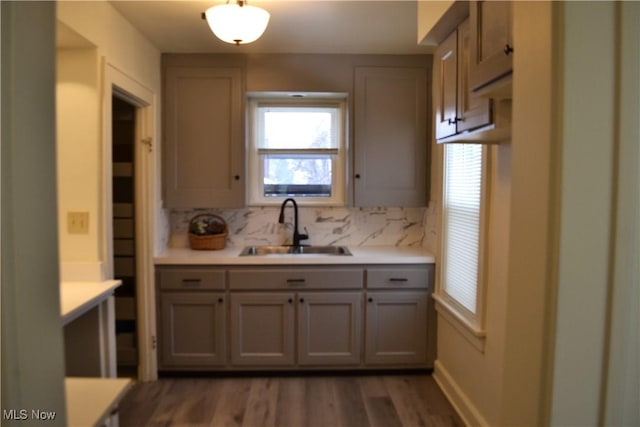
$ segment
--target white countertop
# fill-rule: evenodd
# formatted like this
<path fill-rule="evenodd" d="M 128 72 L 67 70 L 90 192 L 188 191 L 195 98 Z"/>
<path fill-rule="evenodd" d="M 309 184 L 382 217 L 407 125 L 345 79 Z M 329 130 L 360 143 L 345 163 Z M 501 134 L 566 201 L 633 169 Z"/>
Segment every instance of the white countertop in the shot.
<path fill-rule="evenodd" d="M 258 256 L 238 256 L 244 247 L 228 247 L 222 250 L 210 251 L 197 251 L 186 248 L 182 249 L 166 249 L 154 258 L 154 264 L 159 265 L 279 265 L 283 264 L 290 265 L 324 265 L 373 264 L 427 264 L 436 262 L 433 254 L 421 247 L 369 246 L 348 247 L 353 256 L 315 255 L 293 255 L 289 254 Z"/>
<path fill-rule="evenodd" d="M 60 287 L 60 295 L 61 315 L 64 326 L 65 325 L 91 309 L 104 300 L 113 294 L 114 289 L 123 283 L 119 280 L 109 280 L 104 282 L 81 281 L 75 281 L 61 282 Z"/>
<path fill-rule="evenodd" d="M 83 427 L 98 426 L 102 424 L 111 413 L 112 410 L 122 398 L 130 387 L 132 383 L 130 379 L 122 378 L 81 378 L 69 377 L 65 379 L 65 385 L 67 404 L 67 416 L 68 426 L 73 427 Z"/>

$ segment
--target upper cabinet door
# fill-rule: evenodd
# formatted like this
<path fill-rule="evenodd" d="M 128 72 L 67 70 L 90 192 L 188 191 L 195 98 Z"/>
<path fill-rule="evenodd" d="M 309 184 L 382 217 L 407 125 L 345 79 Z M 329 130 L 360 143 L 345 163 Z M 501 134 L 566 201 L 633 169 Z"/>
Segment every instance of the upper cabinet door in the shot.
<path fill-rule="evenodd" d="M 434 59 L 434 65 L 435 94 L 434 98 L 435 114 L 435 127 L 436 139 L 441 139 L 456 134 L 457 110 L 458 52 L 457 32 L 453 31 L 436 49 Z"/>
<path fill-rule="evenodd" d="M 470 51 L 471 37 L 469 20 L 467 19 L 440 44 L 435 51 L 434 66 L 434 84 L 435 134 L 438 141 L 454 136 L 458 138 L 467 131 L 472 131 L 492 124 L 492 105 L 491 100 L 477 96 L 470 88 Z M 464 142 L 461 138 L 460 142 Z"/>
<path fill-rule="evenodd" d="M 355 166 L 354 175 L 355 205 L 360 207 L 385 206 L 400 206 L 409 207 L 426 206 L 428 161 L 427 156 L 427 68 L 414 67 L 358 67 L 355 72 Z"/>
<path fill-rule="evenodd" d="M 492 123 L 492 102 L 490 99 L 478 96 L 472 92 L 470 81 L 471 43 L 470 21 L 467 19 L 459 26 L 457 31 L 458 37 L 458 89 L 456 131 L 460 133 L 465 131 L 472 130 L 488 125 Z"/>
<path fill-rule="evenodd" d="M 242 69 L 229 67 L 189 67 L 171 66 L 165 68 L 164 117 L 164 201 L 166 207 L 183 208 L 240 207 L 244 206 L 244 155 L 242 109 Z"/>
<path fill-rule="evenodd" d="M 513 43 L 512 38 L 512 5 L 510 1 L 471 1 L 470 6 L 471 34 L 472 42 L 470 47 L 471 53 L 470 74 L 471 90 L 477 90 L 506 76 L 512 72 Z"/>

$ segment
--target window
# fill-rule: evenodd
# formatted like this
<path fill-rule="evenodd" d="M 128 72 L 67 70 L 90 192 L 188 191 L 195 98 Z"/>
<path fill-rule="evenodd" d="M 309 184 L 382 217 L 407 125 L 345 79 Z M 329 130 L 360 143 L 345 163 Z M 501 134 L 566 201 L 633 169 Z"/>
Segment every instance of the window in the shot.
<path fill-rule="evenodd" d="M 485 149 L 482 145 L 466 144 L 447 144 L 444 149 L 442 233 L 442 265 L 440 287 L 437 297 L 439 303 L 445 306 L 448 312 L 454 313 L 455 317 L 470 327 L 476 337 L 484 336 L 481 328 L 482 302 L 482 250 L 484 209 L 483 202 L 486 184 L 485 173 Z"/>
<path fill-rule="evenodd" d="M 291 197 L 302 199 L 304 204 L 323 205 L 344 205 L 345 201 L 345 103 L 345 99 L 317 98 L 308 95 L 300 97 L 254 98 L 250 100 L 249 193 L 249 203 L 253 205 L 280 204 L 284 198 Z"/>

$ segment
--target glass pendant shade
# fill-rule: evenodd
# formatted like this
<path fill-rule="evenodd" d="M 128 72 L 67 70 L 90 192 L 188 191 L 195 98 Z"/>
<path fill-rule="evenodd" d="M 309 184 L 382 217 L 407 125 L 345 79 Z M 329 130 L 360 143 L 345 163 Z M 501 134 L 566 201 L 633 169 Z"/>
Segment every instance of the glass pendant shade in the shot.
<path fill-rule="evenodd" d="M 206 10 L 205 15 L 209 26 L 214 34 L 220 39 L 228 43 L 237 44 L 243 44 L 250 43 L 258 39 L 264 32 L 269 21 L 270 15 L 267 11 L 258 7 L 248 5 L 241 1 L 237 3 L 214 6 Z"/>

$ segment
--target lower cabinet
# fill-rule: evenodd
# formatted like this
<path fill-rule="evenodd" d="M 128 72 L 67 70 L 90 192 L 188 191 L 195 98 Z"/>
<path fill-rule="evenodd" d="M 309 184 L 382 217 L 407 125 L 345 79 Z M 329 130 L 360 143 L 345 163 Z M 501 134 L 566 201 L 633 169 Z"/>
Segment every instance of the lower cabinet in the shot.
<path fill-rule="evenodd" d="M 407 364 L 424 364 L 427 360 L 427 303 L 428 295 L 426 291 L 376 291 L 367 293 L 366 324 L 366 337 L 365 364 L 385 364 L 398 365 Z"/>
<path fill-rule="evenodd" d="M 161 330 L 162 334 L 160 342 L 160 368 L 225 366 L 226 362 L 226 311 L 225 292 L 163 292 L 160 297 Z"/>
<path fill-rule="evenodd" d="M 318 366 L 359 365 L 361 356 L 360 345 L 362 292 L 338 292 L 334 293 L 318 292 L 283 293 L 251 292 L 249 293 L 231 293 L 231 364 L 235 366 L 294 366 L 296 363 L 301 366 Z"/>
<path fill-rule="evenodd" d="M 435 349 L 433 316 L 428 313 L 434 308 L 429 302 L 433 279 L 433 265 L 336 266 L 328 267 L 297 266 L 212 268 L 195 267 L 161 267 L 158 271 L 159 369 L 163 370 L 346 369 L 425 368 L 432 367 Z"/>
<path fill-rule="evenodd" d="M 362 310 L 362 292 L 314 292 L 298 293 L 298 314 L 297 318 L 298 332 L 297 336 L 298 348 L 298 364 L 304 366 L 355 365 L 360 364 L 361 350 L 361 342 L 360 338 Z"/>
<path fill-rule="evenodd" d="M 238 366 L 290 366 L 294 364 L 294 293 L 267 293 L 231 293 L 231 318 L 230 322 L 231 338 L 231 364 Z"/>

